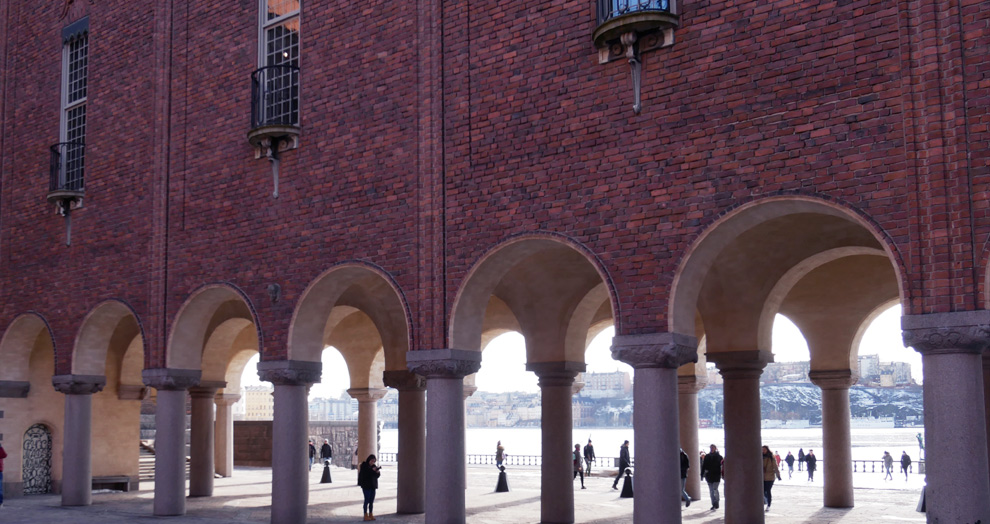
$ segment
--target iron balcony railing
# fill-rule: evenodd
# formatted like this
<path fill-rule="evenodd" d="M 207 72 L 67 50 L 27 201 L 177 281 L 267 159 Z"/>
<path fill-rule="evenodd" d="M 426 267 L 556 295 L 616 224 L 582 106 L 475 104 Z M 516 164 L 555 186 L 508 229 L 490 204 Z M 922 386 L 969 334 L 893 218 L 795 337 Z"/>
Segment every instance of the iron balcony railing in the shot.
<path fill-rule="evenodd" d="M 292 126 L 299 126 L 299 102 L 300 68 L 294 65 L 275 65 L 260 68 L 252 73 L 252 100 L 251 123 L 252 129 L 273 125 Z"/>
<path fill-rule="evenodd" d="M 670 0 L 598 0 L 598 26 L 611 19 L 630 13 L 646 11 L 654 11 L 670 13 Z"/>
<path fill-rule="evenodd" d="M 49 192 L 64 191 L 82 192 L 84 188 L 84 170 L 85 144 L 77 142 L 65 142 L 53 144 L 50 148 L 50 183 Z"/>

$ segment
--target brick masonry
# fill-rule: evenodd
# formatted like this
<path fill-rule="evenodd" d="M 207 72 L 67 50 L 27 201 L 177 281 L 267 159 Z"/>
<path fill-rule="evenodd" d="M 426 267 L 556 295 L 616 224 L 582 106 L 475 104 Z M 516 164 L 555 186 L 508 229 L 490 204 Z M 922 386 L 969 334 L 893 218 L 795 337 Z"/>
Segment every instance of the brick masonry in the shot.
<path fill-rule="evenodd" d="M 595 255 L 613 281 L 623 335 L 664 331 L 673 275 L 692 243 L 719 217 L 745 203 L 780 195 L 807 195 L 844 206 L 874 226 L 902 271 L 907 314 L 983 309 L 990 220 L 990 12 L 983 1 L 927 2 L 874 0 L 685 1 L 674 47 L 644 55 L 643 113 L 632 113 L 628 68 L 622 61 L 601 65 L 591 41 L 596 5 L 590 0 L 553 2 L 420 0 L 405 4 L 305 2 L 302 14 L 302 132 L 300 149 L 283 155 L 280 198 L 272 199 L 270 167 L 247 146 L 249 75 L 256 66 L 257 2 L 251 1 L 138 0 L 125 3 L 74 0 L 62 19 L 63 3 L 13 0 L 0 4 L 0 153 L 0 332 L 19 314 L 35 311 L 46 319 L 55 338 L 57 373 L 68 373 L 71 347 L 84 316 L 103 299 L 118 298 L 134 309 L 145 335 L 146 367 L 164 367 L 166 339 L 179 307 L 200 286 L 223 281 L 240 290 L 254 309 L 265 360 L 285 357 L 291 313 L 305 287 L 330 266 L 356 260 L 378 266 L 395 281 L 410 311 L 413 349 L 444 347 L 450 307 L 471 266 L 506 239 L 532 231 L 563 235 Z M 73 246 L 63 246 L 64 224 L 45 201 L 49 146 L 58 140 L 61 27 L 86 14 L 91 18 L 86 207 L 73 215 Z M 281 285 L 282 299 L 273 304 L 266 291 L 270 283 Z"/>

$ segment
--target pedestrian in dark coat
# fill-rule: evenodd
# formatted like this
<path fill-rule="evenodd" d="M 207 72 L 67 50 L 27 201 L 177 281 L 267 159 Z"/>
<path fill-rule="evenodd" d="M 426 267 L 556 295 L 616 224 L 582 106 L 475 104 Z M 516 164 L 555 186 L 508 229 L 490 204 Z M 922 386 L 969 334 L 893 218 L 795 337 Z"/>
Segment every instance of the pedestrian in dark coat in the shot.
<path fill-rule="evenodd" d="M 902 451 L 902 455 L 900 459 L 901 469 L 905 476 L 905 480 L 908 481 L 908 476 L 909 468 L 912 462 L 910 458 L 907 454 L 906 451 Z"/>
<path fill-rule="evenodd" d="M 375 455 L 373 454 L 368 457 L 366 461 L 361 463 L 358 476 L 358 484 L 364 492 L 364 520 L 369 521 L 376 520 L 373 514 L 373 506 L 380 475 L 380 468 L 376 465 L 377 460 Z"/>
<path fill-rule="evenodd" d="M 795 457 L 789 450 L 786 457 L 784 460 L 788 465 L 788 469 L 789 479 L 791 479 L 794 468 Z"/>
<path fill-rule="evenodd" d="M 315 446 L 312 440 L 309 440 L 308 444 L 309 458 L 309 469 L 311 470 L 314 463 L 315 458 L 316 450 Z"/>
<path fill-rule="evenodd" d="M 710 452 L 706 455 L 701 467 L 701 477 L 708 483 L 712 505 L 711 510 L 719 509 L 719 493 L 718 489 L 722 476 L 722 458 L 717 449 L 716 445 L 712 444 L 710 447 Z"/>
<path fill-rule="evenodd" d="M 575 444 L 572 455 L 573 467 L 573 478 L 576 479 L 580 474 L 581 480 L 581 489 L 586 489 L 584 482 L 584 471 L 582 465 L 582 453 L 580 444 Z"/>
<path fill-rule="evenodd" d="M 593 444 L 589 438 L 588 444 L 584 446 L 583 452 L 586 465 L 586 475 L 590 476 L 590 467 L 591 463 L 595 461 L 596 457 Z"/>
<path fill-rule="evenodd" d="M 799 471 L 803 470 L 804 463 L 806 462 L 806 456 L 803 450 L 804 449 L 800 447 L 798 455 Z"/>
<path fill-rule="evenodd" d="M 682 488 L 681 497 L 686 503 L 685 507 L 689 507 L 691 502 L 691 498 L 686 491 L 686 485 L 687 473 L 690 466 L 689 458 L 682 448 L 679 450 L 680 458 L 680 468 Z"/>
<path fill-rule="evenodd" d="M 814 454 L 813 450 L 809 450 L 808 454 L 804 457 L 807 464 L 808 477 L 808 481 L 814 482 L 814 473 L 816 469 L 816 465 L 817 459 Z"/>
<path fill-rule="evenodd" d="M 620 448 L 620 452 L 618 468 L 618 473 L 613 483 L 612 489 L 616 491 L 618 482 L 622 477 L 625 471 L 631 464 L 628 446 L 630 442 L 626 439 Z"/>
<path fill-rule="evenodd" d="M 333 452 L 332 447 L 329 443 L 327 439 L 325 439 L 320 451 L 321 461 L 328 460 L 332 460 Z"/>

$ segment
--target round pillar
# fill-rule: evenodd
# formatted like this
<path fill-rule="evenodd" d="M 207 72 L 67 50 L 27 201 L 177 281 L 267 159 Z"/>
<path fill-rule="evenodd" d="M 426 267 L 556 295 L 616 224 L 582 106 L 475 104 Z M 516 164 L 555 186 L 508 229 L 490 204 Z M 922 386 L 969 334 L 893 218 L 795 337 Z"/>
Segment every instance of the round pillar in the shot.
<path fill-rule="evenodd" d="M 272 505 L 271 524 L 290 524 L 306 522 L 309 491 L 308 478 L 308 409 L 307 392 L 309 384 L 320 381 L 322 366 L 321 362 L 290 361 L 263 361 L 258 364 L 259 378 L 274 384 L 274 411 L 272 449 Z"/>
<path fill-rule="evenodd" d="M 990 311 L 922 315 L 902 317 L 904 343 L 922 353 L 924 382 L 924 406 L 926 445 L 925 451 L 927 488 L 926 495 L 928 522 L 990 522 L 990 477 L 988 473 L 988 452 L 981 353 L 990 345 Z"/>
<path fill-rule="evenodd" d="M 715 362 L 723 378 L 725 450 L 724 474 L 725 524 L 761 524 L 765 522 L 763 500 L 763 477 L 761 451 L 761 416 L 759 380 L 762 370 L 771 357 L 761 351 L 740 351 L 724 353 L 707 354 L 708 361 Z"/>
<path fill-rule="evenodd" d="M 66 436 L 63 451 L 63 467 L 62 506 L 87 506 L 92 504 L 92 472 L 91 437 L 92 395 L 102 390 L 107 380 L 102 376 L 74 375 L 53 376 L 53 385 L 56 390 L 66 395 L 64 415 Z"/>
<path fill-rule="evenodd" d="M 701 500 L 701 490 L 699 444 L 699 423 L 698 392 L 705 387 L 708 378 L 692 375 L 678 376 L 678 408 L 680 445 L 688 455 L 690 464 L 686 484 L 686 490 L 692 500 Z"/>
<path fill-rule="evenodd" d="M 224 477 L 231 477 L 233 473 L 233 428 L 232 405 L 240 399 L 240 395 L 234 394 L 220 394 L 215 397 L 216 409 L 216 418 L 214 434 L 214 457 L 216 473 Z"/>
<path fill-rule="evenodd" d="M 185 514 L 186 476 L 185 430 L 186 426 L 186 399 L 187 389 L 199 383 L 201 372 L 197 370 L 171 369 L 160 368 L 158 369 L 146 369 L 142 373 L 145 384 L 157 390 L 157 398 L 155 418 L 156 429 L 155 450 L 155 475 L 154 516 L 176 516 Z"/>
<path fill-rule="evenodd" d="M 354 388 L 346 390 L 348 394 L 358 401 L 358 453 L 359 461 L 363 462 L 369 455 L 377 453 L 378 432 L 377 419 L 377 401 L 385 396 L 388 390 L 376 388 Z"/>
<path fill-rule="evenodd" d="M 527 369 L 536 373 L 539 379 L 538 384 L 541 391 L 541 431 L 542 435 L 541 488 L 541 523 L 569 524 L 574 522 L 574 500 L 572 422 L 572 391 L 577 373 L 585 370 L 585 364 L 577 362 L 550 362 L 527 364 Z"/>
<path fill-rule="evenodd" d="M 647 335 L 619 336 L 613 337 L 612 356 L 633 366 L 635 375 L 634 385 L 635 491 L 639 496 L 634 497 L 634 524 L 659 523 L 681 523 L 681 508 L 679 411 L 677 367 L 697 360 L 697 343 L 694 338 L 674 333 L 659 333 Z"/>
<path fill-rule="evenodd" d="M 215 470 L 214 435 L 214 400 L 218 387 L 206 387 L 202 386 L 190 388 L 189 392 L 191 399 L 190 456 L 189 497 L 207 497 L 212 496 L 213 492 Z"/>
<path fill-rule="evenodd" d="M 385 371 L 384 382 L 386 386 L 399 390 L 398 422 L 397 513 L 404 514 L 420 514 L 425 512 L 426 414 L 425 379 L 407 371 Z"/>
<path fill-rule="evenodd" d="M 849 370 L 821 370 L 809 372 L 810 381 L 822 389 L 822 421 L 824 457 L 822 470 L 824 485 L 824 506 L 835 508 L 850 508 L 854 506 L 853 474 L 851 444 L 849 389 L 856 381 L 855 375 Z"/>
<path fill-rule="evenodd" d="M 466 462 L 465 449 L 463 377 L 479 370 L 481 362 L 481 352 L 451 349 L 409 351 L 406 356 L 407 364 L 410 371 L 426 378 L 427 401 L 426 470 L 425 480 L 426 494 L 425 524 L 462 524 L 466 523 L 465 498 L 465 479 L 463 475 L 450 473 L 464 471 Z"/>

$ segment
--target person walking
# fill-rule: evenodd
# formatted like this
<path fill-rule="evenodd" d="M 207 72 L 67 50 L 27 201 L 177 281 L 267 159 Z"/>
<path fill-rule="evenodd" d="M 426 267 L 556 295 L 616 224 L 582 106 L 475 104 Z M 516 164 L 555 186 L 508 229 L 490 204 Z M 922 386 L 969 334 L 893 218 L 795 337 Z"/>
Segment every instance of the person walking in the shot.
<path fill-rule="evenodd" d="M 373 514 L 373 506 L 380 475 L 380 468 L 376 465 L 377 460 L 375 454 L 370 454 L 366 461 L 361 463 L 358 475 L 358 484 L 363 491 L 364 497 L 364 521 L 371 521 L 376 520 Z"/>
<path fill-rule="evenodd" d="M 681 498 L 686 502 L 685 507 L 689 507 L 691 502 L 691 498 L 686 491 L 686 485 L 687 473 L 690 465 L 688 456 L 681 447 L 679 451 L 680 457 L 680 468 L 682 489 L 681 492 Z"/>
<path fill-rule="evenodd" d="M 353 470 L 358 469 L 359 462 L 358 455 L 358 451 L 356 447 L 353 454 L 351 458 L 351 469 Z"/>
<path fill-rule="evenodd" d="M 788 468 L 789 480 L 791 480 L 794 468 L 795 457 L 789 450 L 786 457 L 784 460 L 787 464 Z"/>
<path fill-rule="evenodd" d="M 0 508 L 4 507 L 3 506 L 3 470 L 4 460 L 7 456 L 7 454 L 3 448 L 2 443 L 0 443 Z"/>
<path fill-rule="evenodd" d="M 575 444 L 572 455 L 573 461 L 573 478 L 576 479 L 580 474 L 581 480 L 581 489 L 586 489 L 584 482 L 584 471 L 582 465 L 582 452 L 580 444 Z"/>
<path fill-rule="evenodd" d="M 812 449 L 811 451 L 810 448 L 808 453 L 805 457 L 805 461 L 807 466 L 808 476 L 808 481 L 813 482 L 814 480 L 814 473 L 816 469 L 817 458 L 815 456 Z"/>
<path fill-rule="evenodd" d="M 778 469 L 779 470 L 781 462 L 781 458 L 779 454 L 779 452 L 774 452 L 774 456 Z"/>
<path fill-rule="evenodd" d="M 806 460 L 806 456 L 803 450 L 803 448 L 800 448 L 799 451 L 797 458 L 798 458 L 798 471 L 802 471 Z"/>
<path fill-rule="evenodd" d="M 496 468 L 501 468 L 504 461 L 505 455 L 505 451 L 504 447 L 501 443 L 501 441 L 497 441 L 497 445 L 495 457 L 496 463 Z"/>
<path fill-rule="evenodd" d="M 309 470 L 311 471 L 313 465 L 315 460 L 316 449 L 313 440 L 309 440 L 308 444 L 309 460 Z"/>
<path fill-rule="evenodd" d="M 712 505 L 711 510 L 715 510 L 719 508 L 719 494 L 718 490 L 722 475 L 722 457 L 719 453 L 715 444 L 710 444 L 710 451 L 705 457 L 701 467 L 701 477 L 708 483 Z"/>
<path fill-rule="evenodd" d="M 884 476 L 884 480 L 893 480 L 892 471 L 893 457 L 886 450 L 882 458 L 885 475 Z"/>
<path fill-rule="evenodd" d="M 762 448 L 763 454 L 763 484 L 764 492 L 765 512 L 769 511 L 772 501 L 772 487 L 775 479 L 781 480 L 777 459 L 765 444 Z"/>
<path fill-rule="evenodd" d="M 589 439 L 583 450 L 583 453 L 586 466 L 586 475 L 590 477 L 591 470 L 590 472 L 591 463 L 595 461 L 596 457 L 593 445 L 591 440 Z"/>
<path fill-rule="evenodd" d="M 325 461 L 329 461 L 332 459 L 333 453 L 332 447 L 329 443 L 327 439 L 324 439 L 324 443 L 322 444 L 320 452 L 321 462 Z"/>
<path fill-rule="evenodd" d="M 909 468 L 912 462 L 910 458 L 907 454 L 906 451 L 902 451 L 902 455 L 900 459 L 901 469 L 905 476 L 905 481 L 908 481 L 908 476 Z"/>
<path fill-rule="evenodd" d="M 622 477 L 625 471 L 631 464 L 628 446 L 629 446 L 629 441 L 625 440 L 621 446 L 618 467 L 618 472 L 613 483 L 612 489 L 617 491 L 617 484 Z"/>

